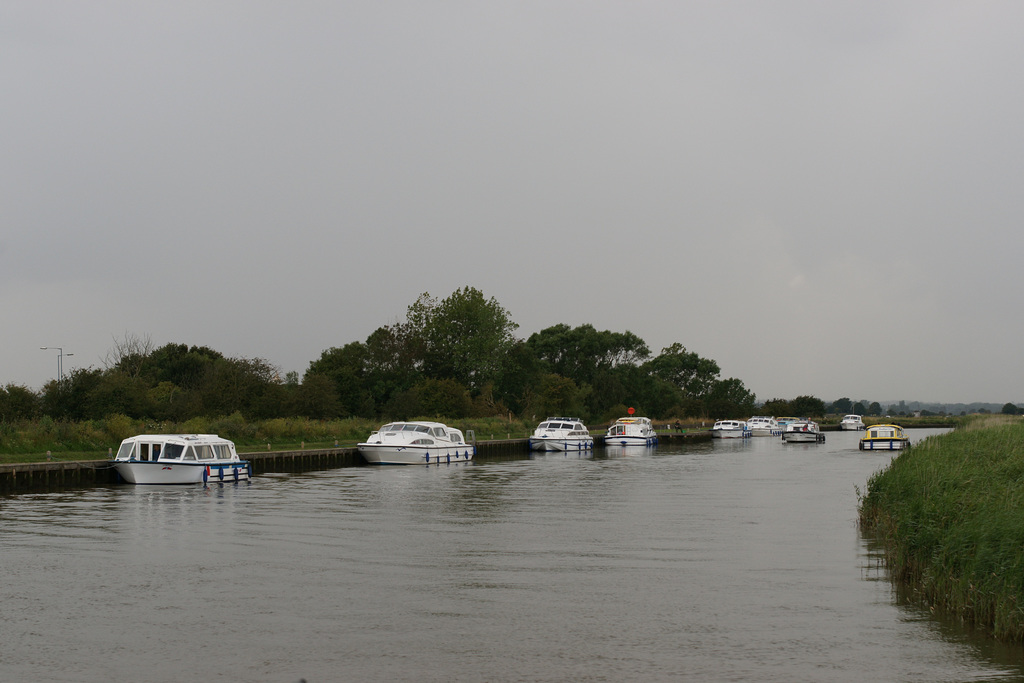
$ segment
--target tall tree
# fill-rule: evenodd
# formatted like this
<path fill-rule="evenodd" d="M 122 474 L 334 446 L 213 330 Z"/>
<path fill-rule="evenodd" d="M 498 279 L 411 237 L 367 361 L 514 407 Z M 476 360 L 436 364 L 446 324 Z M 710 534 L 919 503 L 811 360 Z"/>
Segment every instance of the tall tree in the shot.
<path fill-rule="evenodd" d="M 791 408 L 790 402 L 784 399 L 778 398 L 774 398 L 767 401 L 760 407 L 763 414 L 779 417 L 780 416 L 790 416 L 794 412 Z"/>
<path fill-rule="evenodd" d="M 487 300 L 478 289 L 466 287 L 453 293 L 439 303 L 425 293 L 409 309 L 407 316 L 411 336 L 422 340 L 423 366 L 426 376 L 436 379 L 452 379 L 476 391 L 500 375 L 505 357 L 517 341 L 514 335 L 518 325 L 512 321 L 508 313 L 493 297 Z"/>
<path fill-rule="evenodd" d="M 847 397 L 843 397 L 833 402 L 831 409 L 832 412 L 839 414 L 847 414 L 851 413 L 853 406 L 851 399 Z"/>
<path fill-rule="evenodd" d="M 813 396 L 804 395 L 798 397 L 791 402 L 791 408 L 796 416 L 807 417 L 821 417 L 825 415 L 826 411 L 825 405 L 823 401 Z"/>
<path fill-rule="evenodd" d="M 368 386 L 369 348 L 360 342 L 352 342 L 340 348 L 333 347 L 323 352 L 320 358 L 311 362 L 305 374 L 299 393 L 302 414 L 312 417 L 358 415 L 371 418 L 377 413 Z M 317 377 L 330 383 L 330 396 L 324 384 Z"/>
<path fill-rule="evenodd" d="M 644 341 L 631 332 L 618 333 L 609 331 L 598 331 L 591 325 L 587 324 L 572 328 L 565 324 L 558 324 L 531 335 L 525 343 L 547 367 L 549 371 L 571 379 L 579 385 L 594 383 L 596 376 L 623 365 L 637 366 L 650 357 L 650 351 Z"/>
<path fill-rule="evenodd" d="M 677 387 L 689 398 L 702 398 L 707 396 L 717 380 L 721 370 L 715 361 L 701 357 L 693 352 L 688 352 L 682 344 L 675 343 L 662 350 L 661 354 L 646 363 L 644 367 L 655 376 Z"/>
<path fill-rule="evenodd" d="M 707 403 L 709 416 L 716 419 L 747 416 L 751 415 L 755 408 L 756 395 L 746 389 L 741 380 L 734 378 L 716 381 L 711 389 L 707 398 Z"/>
<path fill-rule="evenodd" d="M 114 339 L 114 345 L 108 352 L 105 359 L 105 363 L 108 369 L 118 370 L 133 378 L 139 376 L 154 349 L 151 337 L 147 335 L 138 335 L 126 332 L 122 339 Z"/>
<path fill-rule="evenodd" d="M 34 418 L 38 415 L 40 406 L 40 397 L 25 386 L 9 384 L 0 389 L 0 422 Z"/>

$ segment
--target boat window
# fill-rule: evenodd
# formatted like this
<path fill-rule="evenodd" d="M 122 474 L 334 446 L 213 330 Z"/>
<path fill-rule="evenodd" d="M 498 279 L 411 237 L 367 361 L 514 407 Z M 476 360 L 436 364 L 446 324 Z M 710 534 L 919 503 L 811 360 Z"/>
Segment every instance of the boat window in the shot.
<path fill-rule="evenodd" d="M 179 459 L 185 447 L 183 444 L 166 444 L 161 457 L 165 460 L 175 460 Z"/>
<path fill-rule="evenodd" d="M 116 456 L 116 459 L 130 459 L 135 443 L 133 442 L 125 442 L 122 443 Z"/>
<path fill-rule="evenodd" d="M 434 440 L 427 438 L 419 438 L 412 441 L 411 444 L 416 445 L 432 445 L 435 443 Z"/>
<path fill-rule="evenodd" d="M 380 428 L 378 431 L 383 432 L 391 431 L 395 430 L 395 425 L 391 424 L 387 424 Z"/>
<path fill-rule="evenodd" d="M 192 447 L 195 449 L 195 455 L 197 459 L 202 460 L 214 459 L 216 457 L 211 445 L 196 445 Z"/>
<path fill-rule="evenodd" d="M 430 428 L 424 425 L 410 425 L 413 431 L 424 433 L 430 433 Z"/>
<path fill-rule="evenodd" d="M 462 441 L 461 435 L 457 433 L 454 432 L 450 434 L 450 440 L 454 443 L 461 443 Z"/>
<path fill-rule="evenodd" d="M 197 459 L 196 454 L 191 445 L 185 449 L 184 454 L 182 458 L 184 460 L 191 460 L 193 461 Z"/>
<path fill-rule="evenodd" d="M 230 448 L 228 444 L 217 444 L 212 447 L 215 449 L 217 459 L 226 460 L 231 460 L 231 452 Z"/>
<path fill-rule="evenodd" d="M 547 422 L 546 422 L 539 424 L 539 429 L 546 429 L 551 428 Z"/>
<path fill-rule="evenodd" d="M 444 430 L 439 427 L 431 429 L 431 433 L 436 437 L 443 438 L 446 436 Z"/>

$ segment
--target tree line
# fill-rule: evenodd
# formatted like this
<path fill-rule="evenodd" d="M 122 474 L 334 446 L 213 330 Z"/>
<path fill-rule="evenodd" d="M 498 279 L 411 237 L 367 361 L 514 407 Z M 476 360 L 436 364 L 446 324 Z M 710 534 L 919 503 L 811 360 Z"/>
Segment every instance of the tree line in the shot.
<path fill-rule="evenodd" d="M 47 383 L 40 392 L 10 384 L 0 390 L 0 420 L 45 417 L 67 420 L 101 419 L 114 413 L 134 418 L 182 422 L 196 416 L 240 414 L 252 420 L 294 417 L 400 419 L 436 416 L 450 418 L 512 416 L 535 420 L 550 415 L 577 415 L 589 421 L 606 421 L 625 414 L 628 407 L 655 419 L 716 418 L 754 415 L 757 399 L 738 378 L 722 378 L 718 364 L 674 343 L 654 355 L 643 340 L 631 332 L 598 331 L 591 325 L 554 325 L 521 340 L 508 312 L 495 299 L 467 286 L 440 300 L 425 293 L 409 306 L 404 320 L 378 328 L 364 340 L 329 348 L 311 362 L 301 378 L 294 371 L 282 377 L 279 369 L 265 359 L 230 358 L 208 347 L 171 343 L 155 348 L 148 338 L 129 335 L 115 342 L 102 367 L 81 368 Z M 827 406 L 819 399 L 805 395 L 789 402 L 774 398 L 760 408 L 767 414 L 824 415 Z"/>

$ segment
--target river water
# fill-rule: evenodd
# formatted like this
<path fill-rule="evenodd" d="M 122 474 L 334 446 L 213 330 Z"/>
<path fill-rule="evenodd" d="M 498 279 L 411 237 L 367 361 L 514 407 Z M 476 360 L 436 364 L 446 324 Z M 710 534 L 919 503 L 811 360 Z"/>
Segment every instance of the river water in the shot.
<path fill-rule="evenodd" d="M 36 681 L 441 681 L 1007 681 L 1024 679 L 1020 649 L 1002 647 L 899 601 L 869 540 L 861 538 L 856 525 L 857 490 L 890 456 L 857 451 L 857 434 L 829 433 L 825 444 L 787 444 L 769 437 L 625 451 L 599 449 L 591 455 L 555 455 L 453 466 L 344 469 L 259 476 L 249 483 L 180 488 L 108 487 L 0 498 L 0 567 L 3 589 L 0 629 L 0 681 Z M 911 430 L 914 442 L 935 431 Z"/>

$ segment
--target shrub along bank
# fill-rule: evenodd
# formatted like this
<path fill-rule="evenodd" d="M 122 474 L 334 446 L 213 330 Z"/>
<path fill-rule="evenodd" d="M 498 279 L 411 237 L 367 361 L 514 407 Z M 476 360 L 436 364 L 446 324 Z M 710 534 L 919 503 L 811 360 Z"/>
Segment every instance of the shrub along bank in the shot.
<path fill-rule="evenodd" d="M 965 623 L 985 629 L 1001 640 L 1024 642 L 1024 424 L 1017 417 L 992 416 L 967 422 L 952 432 L 925 440 L 897 456 L 888 467 L 871 477 L 860 503 L 861 529 L 877 534 L 884 545 L 887 565 L 893 579 L 910 588 L 924 603 L 960 618 Z"/>
<path fill-rule="evenodd" d="M 106 459 L 109 449 L 116 450 L 123 438 L 139 434 L 182 433 L 213 433 L 234 441 L 240 452 L 259 450 L 287 450 L 352 445 L 364 439 L 382 423 L 361 418 L 318 420 L 303 418 L 284 418 L 250 421 L 236 414 L 218 417 L 196 417 L 183 422 L 140 420 L 114 414 L 102 420 L 59 421 L 48 418 L 11 422 L 0 422 L 0 463 L 37 462 L 47 460 L 47 454 L 57 460 L 81 460 Z M 484 418 L 470 421 L 453 421 L 448 423 L 463 429 L 474 429 L 478 439 L 504 438 L 510 433 L 514 436 L 525 437 L 527 426 L 523 423 L 496 418 Z"/>
<path fill-rule="evenodd" d="M 142 420 L 114 414 L 102 420 L 60 421 L 49 418 L 0 423 L 0 464 L 39 462 L 52 458 L 60 461 L 107 459 L 109 449 L 116 450 L 123 439 L 137 434 L 212 433 L 234 441 L 240 453 L 267 450 L 296 450 L 300 448 L 328 448 L 336 445 L 351 446 L 366 439 L 383 422 L 359 418 L 320 420 L 299 417 L 249 421 L 239 413 L 218 417 L 198 417 L 182 422 Z M 415 419 L 440 421 L 463 430 L 473 430 L 478 440 L 527 438 L 537 426 L 537 421 L 494 417 L 453 420 L 442 417 L 421 417 Z M 704 422 L 694 419 L 657 425 L 660 429 L 704 429 Z M 604 424 L 589 425 L 592 434 L 603 433 Z"/>

